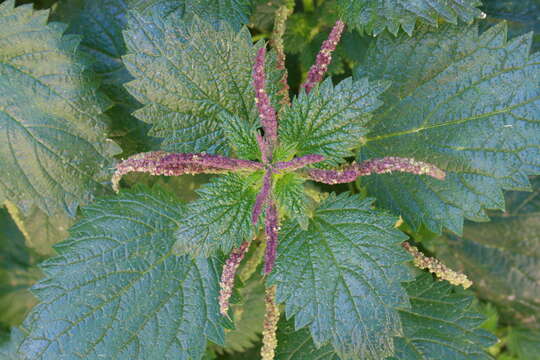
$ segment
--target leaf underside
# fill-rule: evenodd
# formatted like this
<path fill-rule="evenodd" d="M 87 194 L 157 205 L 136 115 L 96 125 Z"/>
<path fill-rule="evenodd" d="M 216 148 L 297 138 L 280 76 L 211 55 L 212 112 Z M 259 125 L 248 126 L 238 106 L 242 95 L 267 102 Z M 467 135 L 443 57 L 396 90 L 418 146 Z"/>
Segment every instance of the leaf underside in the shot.
<path fill-rule="evenodd" d="M 269 279 L 270 284 L 277 284 L 277 301 L 285 304 L 287 318 L 294 316 L 296 330 L 308 325 L 317 346 L 330 342 L 340 355 L 347 359 L 354 353 L 364 359 L 380 359 L 393 353 L 393 336 L 401 333 L 401 325 L 395 306 L 406 305 L 407 297 L 400 283 L 409 278 L 409 272 L 403 264 L 409 257 L 398 244 L 406 237 L 394 227 L 397 218 L 371 208 L 372 199 L 362 200 L 351 194 L 345 193 L 338 196 L 332 195 L 320 205 L 311 219 L 307 230 L 303 230 L 296 222 L 286 222 L 280 234 L 277 262 Z"/>
<path fill-rule="evenodd" d="M 361 1 L 353 0 L 338 0 L 338 5 L 342 16 L 348 25 L 357 28 L 359 31 L 374 35 L 378 35 L 386 29 L 395 36 L 401 27 L 407 34 L 411 35 L 417 21 L 437 27 L 439 18 L 455 25 L 460 20 L 470 24 L 477 18 L 486 17 L 477 7 L 483 4 L 478 0 L 365 0 Z"/>
<path fill-rule="evenodd" d="M 192 21 L 183 20 L 177 12 L 165 18 L 155 15 L 142 15 L 134 10 L 129 17 L 129 30 L 124 33 L 129 52 L 123 59 L 135 80 L 127 84 L 128 91 L 146 106 L 134 113 L 138 118 L 153 125 L 149 135 L 165 138 L 161 149 L 178 152 L 203 152 L 225 154 L 231 153 L 221 124 L 220 113 L 225 112 L 239 117 L 249 127 L 258 121 L 251 75 L 255 53 L 262 43 L 253 44 L 248 29 L 244 28 L 237 32 L 224 22 L 213 26 L 195 16 Z M 275 69 L 275 57 L 272 53 L 267 64 L 268 83 L 267 90 L 275 105 L 278 101 L 276 95 L 282 73 Z"/>
<path fill-rule="evenodd" d="M 499 306 L 499 312 L 507 322 L 530 327 L 540 328 L 540 262 L 540 179 L 535 179 L 534 193 L 508 193 L 507 198 L 507 212 L 503 214 L 494 214 L 490 223 L 482 224 L 466 223 L 463 237 L 457 237 L 449 234 L 442 239 L 437 255 L 449 265 L 464 271 L 474 283 L 479 297 L 491 301 Z"/>
<path fill-rule="evenodd" d="M 540 69 L 540 53 L 529 55 L 531 36 L 526 35 L 507 41 L 506 25 L 501 23 L 478 36 L 477 26 L 457 27 L 448 24 L 435 31 L 424 29 L 417 31 L 413 37 L 383 35 L 369 50 L 366 61 L 358 71 L 358 76 L 368 75 L 370 79 L 380 78 L 392 81 L 392 87 L 382 95 L 385 104 L 368 125 L 370 129 L 358 159 L 391 156 L 405 156 L 434 164 L 447 172 L 446 180 L 441 181 L 423 176 L 400 174 L 371 176 L 364 179 L 369 194 L 377 198 L 379 204 L 401 215 L 416 230 L 423 222 L 431 232 L 440 233 L 443 227 L 460 235 L 464 217 L 476 221 L 488 221 L 484 209 L 500 209 L 504 207 L 503 189 L 528 190 L 530 186 L 527 176 L 540 172 Z"/>
<path fill-rule="evenodd" d="M 217 302 L 220 271 L 217 260 L 174 256 L 171 252 L 176 228 L 183 212 L 175 198 L 159 190 L 137 187 L 113 198 L 101 199 L 84 208 L 82 219 L 70 230 L 71 238 L 55 247 L 59 255 L 43 263 L 42 268 L 47 276 L 32 289 L 41 301 L 26 320 L 25 327 L 30 331 L 21 347 L 21 353 L 32 359 L 70 360 L 75 358 L 94 359 L 199 359 L 204 355 L 207 339 L 222 345 L 224 340 L 223 325 Z"/>
<path fill-rule="evenodd" d="M 106 178 L 111 166 L 111 156 L 118 152 L 117 146 L 105 137 L 107 119 L 102 113 L 111 103 L 97 92 L 97 85 L 76 50 L 80 41 L 74 36 L 63 36 L 64 26 L 57 23 L 46 24 L 48 13 L 43 11 L 33 11 L 31 6 L 25 5 L 15 8 L 12 0 L 0 4 L 0 27 L 2 31 L 0 38 L 0 167 L 3 173 L 0 183 L 0 203 L 9 199 L 28 210 L 33 203 L 49 214 L 64 210 L 73 215 L 78 204 L 88 202 L 96 191 L 104 191 L 101 181 Z"/>

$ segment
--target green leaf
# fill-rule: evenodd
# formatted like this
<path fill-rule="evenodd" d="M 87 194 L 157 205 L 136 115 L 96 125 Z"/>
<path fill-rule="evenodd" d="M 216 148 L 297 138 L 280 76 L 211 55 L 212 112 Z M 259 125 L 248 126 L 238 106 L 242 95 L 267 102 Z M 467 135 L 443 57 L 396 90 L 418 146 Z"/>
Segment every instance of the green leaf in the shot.
<path fill-rule="evenodd" d="M 423 29 L 412 36 L 381 36 L 369 50 L 366 62 L 358 72 L 363 76 L 392 80 L 392 86 L 383 96 L 385 105 L 368 126 L 370 131 L 361 150 L 360 159 L 390 156 L 404 156 L 434 164 L 448 173 L 446 179 L 441 181 L 423 176 L 396 174 L 365 177 L 363 182 L 371 195 L 376 197 L 381 205 L 401 215 L 416 231 L 423 222 L 431 232 L 440 233 L 444 227 L 458 234 L 462 232 L 463 217 L 476 221 L 487 221 L 484 209 L 501 209 L 504 205 L 502 189 L 526 190 L 531 187 L 526 175 L 540 172 L 540 89 L 538 85 L 540 78 L 540 54 L 529 55 L 530 35 L 507 41 L 506 26 L 503 22 L 478 36 L 477 26 L 465 27 L 443 26 L 437 31 Z"/>
<path fill-rule="evenodd" d="M 403 325 L 404 335 L 395 339 L 396 352 L 393 359 L 400 360 L 437 360 L 442 359 L 465 360 L 486 360 L 493 359 L 484 350 L 498 341 L 494 336 L 480 327 L 484 320 L 483 316 L 477 312 L 472 303 L 473 297 L 467 295 L 461 290 L 454 292 L 451 285 L 442 281 L 434 281 L 430 274 L 424 273 L 413 282 L 405 284 L 411 303 L 411 309 L 400 309 L 400 316 Z"/>
<path fill-rule="evenodd" d="M 297 220 L 303 229 L 307 229 L 308 225 L 308 215 L 307 213 L 309 200 L 306 195 L 303 183 L 306 181 L 294 173 L 288 173 L 278 177 L 274 186 L 274 194 L 281 211 L 289 218 Z"/>
<path fill-rule="evenodd" d="M 278 324 L 277 339 L 277 346 L 275 360 L 340 360 L 340 358 L 335 352 L 332 346 L 329 344 L 317 348 L 314 343 L 310 333 L 308 329 L 302 329 L 295 332 L 294 319 L 287 320 L 282 318 Z"/>
<path fill-rule="evenodd" d="M 10 334 L 6 340 L 0 342 L 0 360 L 28 360 L 21 356 L 18 352 L 18 348 L 22 342 L 24 338 L 24 334 L 21 330 L 17 328 L 12 328 Z"/>
<path fill-rule="evenodd" d="M 371 112 L 383 104 L 377 98 L 390 84 L 385 81 L 368 82 L 367 77 L 354 82 L 350 77 L 333 87 L 330 77 L 307 95 L 302 91 L 299 97 L 294 99 L 292 106 L 285 109 L 280 120 L 279 136 L 282 144 L 296 148 L 296 156 L 312 154 L 317 154 L 325 156 L 327 165 L 336 165 L 344 162 L 344 157 L 353 156 L 351 150 L 360 146 L 360 139 L 367 131 L 364 126 L 371 118 Z"/>
<path fill-rule="evenodd" d="M 0 52 L 0 167 L 4 173 L 0 182 L 0 203 L 8 199 L 27 209 L 33 202 L 49 214 L 61 209 L 73 214 L 79 203 L 89 201 L 97 190 L 105 190 L 101 181 L 106 178 L 111 166 L 111 156 L 118 151 L 117 146 L 105 137 L 107 120 L 102 111 L 111 104 L 97 92 L 97 85 L 76 51 L 79 42 L 76 37 L 62 35 L 64 27 L 57 23 L 46 24 L 48 12 L 33 11 L 31 6 L 24 5 L 14 9 L 14 0 L 8 0 L 0 5 L 0 28 L 2 32 Z"/>
<path fill-rule="evenodd" d="M 400 282 L 409 279 L 409 273 L 403 263 L 409 258 L 399 244 L 407 237 L 394 227 L 397 218 L 371 208 L 372 199 L 361 200 L 356 196 L 346 193 L 337 196 L 332 195 L 321 204 L 311 219 L 307 230 L 302 230 L 296 222 L 286 222 L 281 233 L 276 265 L 269 278 L 270 284 L 277 284 L 277 301 L 285 303 L 287 317 L 295 316 L 295 328 L 300 329 L 308 324 L 316 345 L 320 346 L 330 342 L 340 355 L 348 359 L 354 353 L 364 360 L 380 359 L 393 353 L 393 336 L 401 334 L 401 324 L 395 307 L 401 305 L 406 306 L 407 296 Z"/>
<path fill-rule="evenodd" d="M 230 147 L 224 135 L 219 114 L 225 112 L 235 115 L 247 123 L 248 128 L 258 123 L 258 115 L 255 104 L 252 82 L 252 68 L 256 51 L 263 43 L 253 44 L 248 29 L 243 27 L 238 33 L 225 23 L 213 26 L 196 17 L 190 22 L 183 21 L 179 14 L 174 13 L 165 18 L 157 15 L 143 16 L 136 12 L 131 12 L 129 29 L 125 35 L 130 54 L 124 57 L 124 62 L 136 80 L 127 84 L 128 90 L 145 106 L 134 114 L 140 119 L 153 124 L 150 135 L 164 137 L 163 150 L 179 152 L 205 152 L 226 154 L 230 152 Z M 275 55 L 271 54 L 267 63 L 268 84 L 267 91 L 271 96 L 274 104 L 278 102 L 276 95 L 282 73 L 275 69 Z"/>
<path fill-rule="evenodd" d="M 254 123 L 250 124 L 246 122 L 238 116 L 225 112 L 218 113 L 218 121 L 219 121 L 232 150 L 236 157 L 244 159 L 259 160 L 261 159 L 260 149 L 259 149 L 256 138 L 258 124 Z"/>
<path fill-rule="evenodd" d="M 237 247 L 247 240 L 251 240 L 254 235 L 255 228 L 250 220 L 257 192 L 248 179 L 240 175 L 234 174 L 229 174 L 223 176 L 215 177 L 210 183 L 203 185 L 197 192 L 200 198 L 187 205 L 181 224 L 175 235 L 177 240 L 174 246 L 174 252 L 179 255 L 190 254 L 194 256 L 202 255 L 208 256 L 220 249 L 229 254 L 233 247 Z"/>
<path fill-rule="evenodd" d="M 138 187 L 134 190 L 121 192 L 117 197 L 100 199 L 83 209 L 81 220 L 70 229 L 71 238 L 55 247 L 59 255 L 41 264 L 47 277 L 32 289 L 41 300 L 25 322 L 30 333 L 21 346 L 21 353 L 32 359 L 173 359 L 200 359 L 205 352 L 207 339 L 220 344 L 224 342 L 223 319 L 219 314 L 218 301 L 219 264 L 217 260 L 174 256 L 171 251 L 175 232 L 182 218 L 182 207 L 171 195 L 156 189 Z"/>
<path fill-rule="evenodd" d="M 129 3 L 134 1 L 118 0 L 70 0 L 58 2 L 51 16 L 53 20 L 68 23 L 67 33 L 80 35 L 82 39 L 79 49 L 92 59 L 92 67 L 97 76 L 101 78 L 101 89 L 114 103 L 113 107 L 106 112 L 112 120 L 112 137 L 121 144 L 125 155 L 146 151 L 155 146 L 156 140 L 146 137 L 149 128 L 148 124 L 138 120 L 130 114 L 141 106 L 127 91 L 123 85 L 133 79 L 122 62 L 121 57 L 126 54 L 126 46 L 121 33 L 127 26 L 127 12 Z"/>
<path fill-rule="evenodd" d="M 492 214 L 492 222 L 484 224 L 466 223 L 463 237 L 457 237 L 449 234 L 443 238 L 437 249 L 437 256 L 450 266 L 464 272 L 473 282 L 479 297 L 493 302 L 499 306 L 499 311 L 505 322 L 516 323 L 532 327 L 538 327 L 540 322 L 540 261 L 540 179 L 536 179 L 534 193 L 507 194 L 507 213 Z"/>
<path fill-rule="evenodd" d="M 408 35 L 412 34 L 417 20 L 436 27 L 439 19 L 455 24 L 460 20 L 471 24 L 475 18 L 482 18 L 486 17 L 477 7 L 483 4 L 478 0 L 365 0 L 361 1 L 351 0 L 337 0 L 342 16 L 347 24 L 369 34 L 378 35 L 386 29 L 396 36 L 401 26 Z"/>
<path fill-rule="evenodd" d="M 508 337 L 508 347 L 511 353 L 516 355 L 518 359 L 535 359 L 540 353 L 540 330 L 533 330 L 517 328 L 511 328 Z"/>

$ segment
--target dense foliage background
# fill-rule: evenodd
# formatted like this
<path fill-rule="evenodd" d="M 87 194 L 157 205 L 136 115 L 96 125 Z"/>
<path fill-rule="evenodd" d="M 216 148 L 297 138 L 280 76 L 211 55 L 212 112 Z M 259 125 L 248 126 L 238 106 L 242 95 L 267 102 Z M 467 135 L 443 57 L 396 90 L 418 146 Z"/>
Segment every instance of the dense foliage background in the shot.
<path fill-rule="evenodd" d="M 448 231 L 440 237 L 436 231 L 442 227 L 453 230 L 459 227 L 442 204 L 431 211 L 439 217 L 417 228 L 405 224 L 401 227 L 426 253 L 435 255 L 451 266 L 468 274 L 475 284 L 471 290 L 451 294 L 444 286 L 432 290 L 450 303 L 468 302 L 466 294 L 475 294 L 471 314 L 481 313 L 487 316 L 481 327 L 494 333 L 501 340 L 488 350 L 498 360 L 540 360 L 540 178 L 531 178 L 534 192 L 505 192 L 506 212 L 494 211 L 489 213 L 492 222 L 465 222 L 463 236 L 457 236 Z M 143 151 L 154 149 L 159 142 L 157 138 L 171 130 L 165 125 L 152 128 L 131 114 L 141 106 L 122 86 L 132 78 L 120 58 L 128 52 L 121 34 L 127 25 L 124 13 L 114 4 L 122 1 L 48 0 L 17 1 L 17 4 L 32 3 L 38 9 L 51 9 L 51 19 L 69 24 L 68 33 L 81 35 L 85 59 L 100 77 L 102 90 L 113 101 L 105 107 L 111 120 L 103 129 L 121 148 L 113 148 L 105 144 L 94 155 L 96 159 L 112 153 L 119 159 Z M 44 275 L 37 264 L 55 254 L 52 246 L 68 237 L 67 230 L 75 220 L 66 214 L 47 215 L 43 210 L 54 206 L 44 198 L 39 207 L 31 205 L 25 214 L 10 202 L 0 209 L 0 360 L 14 360 L 12 349 L 20 333 L 14 327 L 20 325 L 37 301 L 28 289 Z M 296 0 L 294 13 L 288 20 L 284 38 L 291 93 L 296 93 L 320 47 L 338 17 L 338 0 Z M 254 276 L 235 296 L 242 299 L 242 305 L 233 305 L 234 316 L 239 322 L 236 330 L 226 332 L 226 347 L 210 346 L 206 359 L 258 359 L 264 307 L 262 296 L 264 287 L 259 276 Z M 399 29 L 398 40 L 382 31 L 376 38 L 351 26 L 336 51 L 329 72 L 335 83 L 354 74 L 359 64 L 370 64 L 363 69 L 364 73 L 377 78 L 378 65 L 389 55 L 369 53 L 369 47 L 378 37 L 390 51 L 400 52 L 402 62 L 410 55 L 400 46 L 408 41 L 408 35 Z M 483 0 L 482 9 L 488 17 L 478 23 L 482 32 L 503 20 L 507 21 L 509 39 L 533 31 L 532 52 L 540 50 L 540 0 Z M 209 176 L 155 177 L 135 175 L 125 178 L 125 188 L 138 184 L 151 185 L 158 183 L 184 201 L 197 198 L 195 190 L 208 181 Z M 248 27 L 255 40 L 271 38 L 274 11 L 287 0 L 255 0 Z M 307 332 L 290 336 L 294 331 L 292 324 L 282 318 L 282 329 L 277 338 L 286 346 L 278 350 L 284 360 L 296 347 L 311 352 L 314 347 Z M 358 181 L 354 184 L 333 186 L 332 191 L 364 194 L 376 187 L 385 188 L 385 183 L 373 181 Z M 155 206 L 166 207 L 172 217 L 177 213 L 174 207 L 156 195 Z M 397 113 L 406 118 L 408 109 L 403 105 L 384 118 L 392 122 Z M 63 206 L 74 215 L 77 210 L 76 201 L 66 198 Z M 467 217 L 486 221 L 472 203 Z M 407 69 L 406 64 L 389 62 L 385 65 L 393 68 L 396 74 Z M 398 102 L 402 89 L 397 89 L 385 100 Z M 331 350 L 322 348 L 318 354 L 321 359 L 331 359 Z M 436 40 L 453 47 L 452 37 Z M 418 290 L 411 286 L 406 292 L 422 297 Z M 489 194 L 479 194 L 486 203 L 490 203 Z M 97 194 L 109 191 L 94 185 Z M 93 217 L 98 210 L 89 207 L 88 211 Z M 412 217 L 406 222 L 414 225 L 417 221 Z M 330 190 L 328 186 L 320 186 L 317 190 Z M 420 25 L 418 31 L 430 31 Z M 84 223 L 76 230 L 84 232 Z M 254 257 L 255 249 L 246 258 Z M 135 201 L 129 197 L 121 201 Z M 102 166 L 109 166 L 104 159 Z M 411 60 L 419 60 L 421 54 Z M 83 180 L 93 184 L 92 179 Z"/>

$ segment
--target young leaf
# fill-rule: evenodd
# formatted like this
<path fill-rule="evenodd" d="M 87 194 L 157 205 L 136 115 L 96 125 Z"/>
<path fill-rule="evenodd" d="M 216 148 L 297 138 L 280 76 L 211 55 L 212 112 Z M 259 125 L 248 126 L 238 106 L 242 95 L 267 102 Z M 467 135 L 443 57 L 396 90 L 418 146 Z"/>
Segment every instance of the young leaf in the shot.
<path fill-rule="evenodd" d="M 251 76 L 255 53 L 263 44 L 253 45 L 249 31 L 245 28 L 236 33 L 228 24 L 211 25 L 196 17 L 191 21 L 184 21 L 177 12 L 163 18 L 157 14 L 143 16 L 134 10 L 130 14 L 129 29 L 125 35 L 130 54 L 124 57 L 124 62 L 136 80 L 127 84 L 128 90 L 145 106 L 134 114 L 142 120 L 153 124 L 150 134 L 164 138 L 162 149 L 177 152 L 203 152 L 227 154 L 231 149 L 224 137 L 219 114 L 224 111 L 237 116 L 247 123 L 248 128 L 258 122 Z M 267 91 L 275 105 L 278 101 L 273 94 L 277 93 L 281 72 L 275 69 L 275 57 L 267 63 L 268 85 Z"/>
<path fill-rule="evenodd" d="M 207 257 L 221 248 L 226 254 L 234 247 L 240 246 L 244 241 L 251 240 L 255 230 L 251 220 L 252 211 L 256 196 L 256 190 L 245 177 L 234 173 L 214 178 L 211 182 L 197 190 L 200 198 L 188 204 L 178 230 L 175 235 L 177 240 L 174 246 L 175 253 L 182 255 L 188 253 L 194 256 L 202 255 Z"/>
<path fill-rule="evenodd" d="M 295 328 L 299 329 L 308 325 L 317 346 L 330 342 L 340 355 L 347 358 L 354 354 L 365 360 L 380 359 L 393 353 L 393 336 L 401 334 L 401 325 L 395 306 L 406 306 L 407 296 L 400 282 L 409 279 L 408 269 L 402 264 L 409 258 L 399 244 L 406 236 L 394 227 L 397 219 L 385 213 L 371 209 L 372 199 L 361 200 L 352 194 L 345 193 L 338 196 L 332 195 L 320 205 L 311 219 L 307 230 L 302 230 L 296 222 L 286 222 L 280 235 L 277 261 L 268 281 L 277 285 L 277 301 L 285 303 L 287 317 L 295 316 Z"/>
<path fill-rule="evenodd" d="M 297 220 L 300 225 L 303 229 L 307 229 L 308 223 L 308 213 L 307 215 L 308 199 L 304 187 L 305 180 L 301 178 L 295 173 L 288 173 L 277 179 L 274 188 L 274 193 L 278 204 L 280 204 L 284 213 L 290 218 Z"/>
<path fill-rule="evenodd" d="M 71 359 L 75 358 L 94 359 L 199 359 L 204 355 L 207 339 L 222 345 L 224 337 L 217 301 L 218 294 L 219 266 L 215 259 L 206 259 L 174 256 L 171 251 L 175 232 L 182 218 L 183 210 L 170 194 L 137 186 L 135 190 L 122 192 L 119 196 L 99 200 L 83 209 L 83 218 L 70 230 L 71 238 L 55 247 L 59 255 L 41 264 L 47 278 L 34 287 L 34 291 L 41 300 L 27 319 L 26 325 L 30 333 L 21 346 L 21 352 L 31 359 Z"/>
<path fill-rule="evenodd" d="M 534 193 L 507 194 L 507 214 L 493 214 L 492 222 L 483 224 L 466 223 L 463 238 L 447 235 L 438 247 L 438 256 L 449 265 L 466 272 L 473 282 L 480 297 L 499 305 L 499 310 L 506 322 L 522 324 L 526 326 L 535 326 L 540 320 L 540 267 L 540 180 L 536 179 Z"/>
<path fill-rule="evenodd" d="M 350 0 L 338 0 L 338 4 L 341 14 L 347 23 L 360 31 L 377 36 L 386 29 L 393 34 L 396 35 L 400 27 L 411 36 L 417 20 L 418 20 L 436 27 L 440 18 L 447 22 L 457 24 L 458 19 L 471 24 L 475 18 L 484 18 L 485 14 L 476 8 L 482 4 L 480 0 L 366 0 L 362 1 Z"/>
<path fill-rule="evenodd" d="M 292 106 L 285 109 L 280 119 L 279 136 L 281 143 L 296 149 L 296 155 L 301 156 L 311 154 L 319 154 L 325 157 L 327 165 L 336 165 L 342 163 L 345 157 L 352 156 L 351 150 L 360 146 L 360 137 L 368 131 L 364 127 L 371 117 L 370 113 L 382 105 L 381 101 L 376 98 L 389 86 L 388 82 L 382 81 L 368 82 L 367 77 L 354 82 L 350 77 L 333 87 L 330 77 L 308 94 L 301 92 L 298 98 L 294 99 Z"/>
<path fill-rule="evenodd" d="M 62 35 L 64 27 L 57 23 L 46 24 L 48 12 L 32 10 L 31 6 L 24 5 L 14 9 L 14 0 L 8 0 L 0 5 L 0 27 L 2 31 L 2 40 L 0 46 L 0 167 L 4 174 L 0 183 L 0 204 L 8 199 L 27 209 L 34 203 L 49 214 L 62 209 L 73 215 L 79 203 L 89 201 L 97 190 L 104 190 L 101 182 L 111 166 L 111 156 L 119 151 L 117 146 L 105 137 L 106 121 L 102 111 L 111 104 L 96 91 L 97 85 L 88 73 L 76 49 L 79 43 L 76 37 Z"/>
<path fill-rule="evenodd" d="M 529 55 L 530 35 L 506 41 L 506 25 L 502 23 L 479 35 L 476 26 L 462 28 L 446 25 L 435 31 L 424 29 L 416 32 L 414 36 L 381 36 L 369 51 L 366 62 L 358 72 L 369 77 L 392 80 L 392 85 L 383 97 L 385 105 L 369 124 L 370 131 L 358 159 L 392 156 L 406 156 L 433 164 L 447 172 L 445 181 L 405 174 L 397 174 L 366 177 L 364 182 L 370 194 L 376 197 L 380 204 L 399 214 L 416 230 L 422 222 L 430 231 L 438 233 L 445 227 L 458 234 L 462 231 L 463 217 L 478 221 L 488 220 L 483 209 L 504 207 L 502 189 L 528 189 L 530 185 L 526 175 L 540 172 L 540 119 L 538 115 L 540 107 L 540 75 L 539 54 Z"/>
<path fill-rule="evenodd" d="M 396 352 L 392 359 L 399 360 L 436 360 L 443 359 L 466 360 L 488 360 L 493 358 L 484 351 L 496 342 L 496 338 L 488 332 L 479 327 L 485 319 L 476 311 L 472 305 L 473 298 L 460 292 L 453 292 L 453 287 L 445 282 L 434 281 L 431 275 L 423 274 L 413 282 L 405 284 L 411 303 L 411 309 L 400 309 L 400 316 L 403 325 L 404 335 L 395 339 Z"/>

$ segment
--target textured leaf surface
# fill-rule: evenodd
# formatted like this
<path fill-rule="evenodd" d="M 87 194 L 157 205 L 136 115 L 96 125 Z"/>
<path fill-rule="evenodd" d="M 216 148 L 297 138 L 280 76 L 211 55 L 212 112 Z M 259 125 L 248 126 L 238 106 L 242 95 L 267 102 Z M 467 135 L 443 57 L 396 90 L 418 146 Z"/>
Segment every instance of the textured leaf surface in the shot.
<path fill-rule="evenodd" d="M 106 123 L 102 112 L 110 103 L 96 92 L 97 87 L 86 70 L 75 50 L 79 40 L 69 36 L 62 36 L 63 27 L 54 23 L 46 25 L 47 12 L 35 12 L 27 5 L 14 8 L 14 1 L 9 0 L 0 5 L 0 27 L 2 31 L 0 38 L 0 167 L 2 171 L 0 182 L 0 203 L 7 199 L 27 208 L 33 202 L 50 214 L 62 208 L 73 214 L 78 204 L 89 200 L 97 189 L 102 189 L 100 182 L 112 163 L 110 157 L 119 149 L 105 137 Z"/>
<path fill-rule="evenodd" d="M 434 281 L 430 274 L 423 274 L 413 282 L 405 284 L 412 308 L 400 310 L 400 316 L 403 325 L 404 335 L 395 339 L 396 353 L 392 359 L 401 360 L 437 360 L 441 359 L 464 360 L 488 360 L 493 358 L 484 350 L 496 342 L 496 338 L 488 332 L 479 328 L 485 319 L 472 306 L 473 297 L 465 295 L 461 292 L 454 292 L 452 286 L 445 282 Z"/>
<path fill-rule="evenodd" d="M 165 18 L 158 16 L 143 16 L 133 11 L 130 18 L 130 25 L 125 37 L 130 54 L 123 57 L 128 69 L 136 79 L 128 84 L 128 89 L 145 107 L 136 112 L 136 116 L 142 120 L 153 124 L 150 134 L 165 138 L 162 146 L 164 150 L 180 152 L 191 152 L 228 153 L 230 149 L 224 136 L 218 113 L 225 112 L 238 116 L 250 126 L 258 121 L 258 117 L 255 105 L 251 73 L 256 50 L 264 44 L 253 45 L 249 31 L 245 28 L 237 32 L 223 22 L 217 28 L 197 18 L 188 23 L 182 20 L 177 12 Z M 276 69 L 273 61 L 267 61 L 268 85 L 266 90 L 270 95 L 275 94 L 281 74 Z M 272 101 L 277 104 L 277 98 Z"/>
<path fill-rule="evenodd" d="M 400 319 L 394 306 L 405 305 L 407 297 L 400 283 L 408 278 L 408 271 L 402 263 L 409 258 L 399 244 L 406 237 L 394 227 L 397 218 L 371 208 L 372 199 L 361 200 L 356 196 L 345 193 L 338 196 L 331 195 L 315 212 L 307 230 L 303 230 L 294 222 L 286 222 L 281 233 L 276 265 L 269 279 L 271 284 L 277 284 L 277 301 L 285 304 L 287 317 L 295 316 L 296 330 L 308 325 L 317 345 L 331 342 L 336 350 L 345 357 L 355 354 L 366 360 L 383 358 L 393 352 L 392 337 L 401 333 Z"/>
<path fill-rule="evenodd" d="M 444 238 L 437 255 L 449 265 L 466 273 L 473 282 L 479 296 L 499 305 L 499 311 L 508 322 L 521 323 L 527 326 L 540 328 L 540 180 L 536 179 L 534 193 L 510 193 L 507 197 L 507 213 L 492 214 L 492 222 L 483 224 L 467 223 L 462 238 L 450 235 Z"/>
<path fill-rule="evenodd" d="M 17 328 L 13 328 L 8 338 L 6 339 L 0 338 L 0 341 L 5 340 L 0 343 L 0 360 L 26 360 L 17 351 L 20 344 L 23 340 L 24 335 L 22 331 Z"/>
<path fill-rule="evenodd" d="M 417 20 L 436 26 L 439 19 L 455 24 L 460 20 L 470 23 L 476 18 L 486 17 L 477 7 L 483 4 L 478 0 L 364 0 L 360 1 L 354 0 L 338 0 L 341 13 L 345 20 L 350 26 L 354 26 L 362 32 L 377 35 L 387 29 L 395 36 L 400 27 L 411 36 Z"/>
<path fill-rule="evenodd" d="M 66 33 L 81 35 L 82 39 L 80 49 L 91 57 L 94 72 L 101 78 L 101 90 L 114 102 L 114 106 L 106 112 L 112 120 L 112 137 L 121 144 L 125 154 L 130 155 L 135 152 L 147 151 L 156 140 L 145 137 L 149 126 L 133 117 L 131 113 L 141 106 L 127 91 L 123 85 L 133 79 L 122 62 L 121 57 L 126 54 L 126 46 L 122 34 L 127 25 L 127 12 L 129 4 L 135 1 L 125 0 L 70 0 L 68 1 L 59 1 L 50 18 L 69 24 Z"/>
<path fill-rule="evenodd" d="M 506 41 L 506 25 L 502 23 L 479 35 L 475 26 L 462 28 L 446 25 L 435 31 L 424 30 L 416 32 L 414 36 L 382 36 L 370 50 L 365 63 L 359 71 L 363 77 L 391 79 L 393 84 L 383 97 L 385 105 L 368 126 L 371 130 L 361 151 L 361 158 L 392 156 L 405 156 L 432 163 L 447 172 L 446 180 L 441 181 L 425 177 L 403 174 L 372 176 L 365 179 L 369 193 L 377 198 L 380 204 L 398 213 L 416 230 L 422 222 L 432 231 L 439 233 L 443 226 L 456 233 L 462 233 L 463 217 L 478 221 L 488 220 L 483 209 L 501 208 L 505 205 L 501 189 L 528 189 L 530 185 L 526 175 L 540 172 L 540 54 L 529 55 L 530 39 L 529 35 Z"/>
<path fill-rule="evenodd" d="M 177 201 L 169 195 L 160 191 L 139 187 L 129 192 L 123 192 L 115 198 L 101 199 L 83 209 L 83 218 L 70 229 L 71 237 L 56 247 L 59 256 L 46 261 L 42 266 L 47 278 L 34 287 L 34 291 L 42 302 L 35 307 L 25 323 L 30 331 L 20 350 L 29 358 L 63 360 L 79 358 L 90 359 L 198 359 L 204 354 L 207 339 L 221 344 L 224 336 L 217 302 L 219 274 L 218 264 L 215 260 L 195 259 L 174 256 L 170 251 L 174 241 L 173 234 L 181 220 L 182 212 Z"/>
<path fill-rule="evenodd" d="M 296 219 L 303 229 L 307 228 L 308 224 L 308 215 L 307 213 L 309 200 L 304 189 L 304 185 L 305 180 L 301 178 L 294 173 L 288 173 L 277 179 L 274 188 L 274 194 L 282 212 L 291 219 Z"/>
<path fill-rule="evenodd" d="M 334 165 L 344 162 L 343 157 L 352 156 L 351 150 L 360 145 L 360 137 L 366 133 L 364 126 L 371 118 L 370 113 L 383 104 L 377 98 L 388 86 L 388 82 L 368 82 L 367 78 L 354 81 L 350 78 L 344 80 L 334 87 L 330 77 L 319 86 L 315 88 L 307 95 L 303 92 L 293 102 L 292 106 L 286 109 L 280 119 L 279 137 L 282 144 L 295 148 L 297 156 L 312 154 L 317 154 L 325 156 L 327 164 Z"/>
<path fill-rule="evenodd" d="M 235 174 L 230 174 L 215 178 L 209 183 L 198 189 L 199 199 L 188 204 L 182 222 L 176 234 L 176 242 L 174 248 L 175 253 L 180 254 L 188 253 L 194 256 L 200 254 L 207 256 L 221 248 L 226 254 L 233 248 L 252 238 L 255 230 L 251 220 L 252 209 L 255 202 L 256 190 L 245 177 Z"/>
<path fill-rule="evenodd" d="M 517 356 L 518 359 L 535 359 L 540 353 L 540 330 L 534 330 L 515 328 L 511 328 L 508 337 L 508 345 L 510 352 Z"/>

